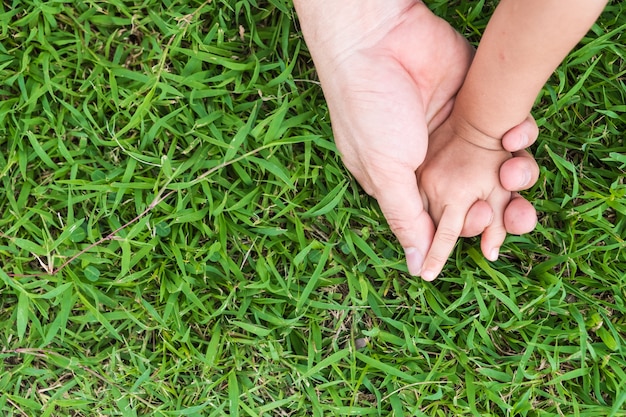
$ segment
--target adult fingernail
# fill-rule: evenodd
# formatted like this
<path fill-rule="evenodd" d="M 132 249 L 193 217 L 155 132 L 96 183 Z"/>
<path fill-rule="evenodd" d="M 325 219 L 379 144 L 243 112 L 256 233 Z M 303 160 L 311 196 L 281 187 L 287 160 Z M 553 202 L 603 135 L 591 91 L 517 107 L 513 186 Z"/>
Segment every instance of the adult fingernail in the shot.
<path fill-rule="evenodd" d="M 493 249 L 492 249 L 489 255 L 489 260 L 491 261 L 495 261 L 498 259 L 499 255 L 499 248 L 495 248 Z"/>
<path fill-rule="evenodd" d="M 409 273 L 414 276 L 419 276 L 420 274 L 424 259 L 424 258 L 420 251 L 416 248 L 404 248 L 406 260 Z"/>

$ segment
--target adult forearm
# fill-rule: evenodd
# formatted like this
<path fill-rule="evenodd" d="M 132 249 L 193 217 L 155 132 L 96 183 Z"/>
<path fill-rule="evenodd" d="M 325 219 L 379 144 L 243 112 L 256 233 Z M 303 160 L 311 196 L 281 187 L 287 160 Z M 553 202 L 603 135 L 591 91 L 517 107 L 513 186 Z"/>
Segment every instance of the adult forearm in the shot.
<path fill-rule="evenodd" d="M 553 71 L 590 28 L 606 4 L 606 0 L 501 0 L 487 27 L 463 86 L 459 93 L 455 108 L 472 129 L 476 129 L 485 135 L 482 145 L 493 148 L 495 144 L 493 138 L 500 138 L 507 130 L 523 121 L 529 113 L 538 93 Z"/>

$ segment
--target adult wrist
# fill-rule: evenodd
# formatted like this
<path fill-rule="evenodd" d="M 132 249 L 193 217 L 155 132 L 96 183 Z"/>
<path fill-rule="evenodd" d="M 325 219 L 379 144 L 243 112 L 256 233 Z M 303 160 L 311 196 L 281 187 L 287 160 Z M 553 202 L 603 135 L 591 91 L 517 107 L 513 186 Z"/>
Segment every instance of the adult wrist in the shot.
<path fill-rule="evenodd" d="M 357 49 L 363 49 L 374 45 L 381 39 L 385 32 L 379 29 L 388 25 L 390 21 L 401 18 L 404 12 L 412 6 L 421 2 L 417 0 L 395 0 L 391 3 L 385 0 L 294 0 L 294 4 L 305 40 L 316 66 L 328 62 L 336 62 L 346 55 L 352 53 Z"/>

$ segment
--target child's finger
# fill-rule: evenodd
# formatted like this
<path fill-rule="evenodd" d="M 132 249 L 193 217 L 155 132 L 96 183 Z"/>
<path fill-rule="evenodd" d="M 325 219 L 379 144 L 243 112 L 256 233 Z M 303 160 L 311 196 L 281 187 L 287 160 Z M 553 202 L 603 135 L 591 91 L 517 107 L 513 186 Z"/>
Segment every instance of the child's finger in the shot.
<path fill-rule="evenodd" d="M 502 186 L 509 191 L 518 191 L 527 189 L 531 187 L 535 184 L 539 176 L 539 168 L 537 163 L 533 156 L 526 151 L 519 151 L 514 153 L 512 158 L 504 162 L 500 168 L 500 181 Z"/>
<path fill-rule="evenodd" d="M 502 139 L 502 144 L 505 149 L 510 152 L 514 152 L 522 150 L 532 145 L 536 140 L 538 136 L 538 128 L 535 120 L 530 114 L 522 123 L 516 126 L 505 133 Z"/>
<path fill-rule="evenodd" d="M 465 218 L 464 226 L 461 233 L 461 237 L 474 237 L 479 235 L 492 223 L 494 215 L 491 206 L 485 200 L 478 200 L 472 205 Z"/>
<path fill-rule="evenodd" d="M 438 276 L 450 255 L 451 254 L 464 226 L 465 216 L 468 209 L 463 207 L 446 205 L 444 209 L 442 216 L 437 227 L 433 241 L 429 251 L 425 259 L 421 276 L 425 281 L 432 281 Z"/>
<path fill-rule="evenodd" d="M 529 233 L 536 227 L 537 221 L 537 214 L 535 209 L 530 202 L 523 197 L 516 193 L 513 193 L 511 200 L 507 206 L 504 213 L 504 221 L 505 227 L 508 233 L 518 235 Z"/>
<path fill-rule="evenodd" d="M 482 235 L 481 242 L 481 249 L 484 255 L 488 260 L 493 261 L 497 260 L 500 249 L 506 237 L 507 233 L 504 223 L 504 212 L 508 203 L 510 200 L 510 195 L 505 198 L 498 199 L 501 201 L 490 201 L 494 210 L 494 217 L 493 221 L 485 230 Z"/>

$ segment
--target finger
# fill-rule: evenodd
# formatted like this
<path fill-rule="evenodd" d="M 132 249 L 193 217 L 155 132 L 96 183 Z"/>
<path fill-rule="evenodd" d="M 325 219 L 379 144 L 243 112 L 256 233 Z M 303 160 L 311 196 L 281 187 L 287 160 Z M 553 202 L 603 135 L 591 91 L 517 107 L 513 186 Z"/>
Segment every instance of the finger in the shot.
<path fill-rule="evenodd" d="M 384 215 L 392 231 L 399 241 L 404 250 L 408 269 L 411 275 L 418 276 L 421 272 L 425 255 L 430 247 L 435 232 L 435 228 L 430 216 L 424 209 L 418 188 L 414 172 L 410 171 L 405 174 L 400 174 L 396 172 L 394 178 L 376 192 L 375 196 Z"/>
<path fill-rule="evenodd" d="M 503 163 L 500 168 L 500 180 L 502 187 L 509 191 L 519 191 L 527 189 L 534 185 L 538 179 L 539 175 L 539 167 L 533 156 L 528 152 L 523 150 L 514 153 L 514 156 Z"/>
<path fill-rule="evenodd" d="M 538 128 L 536 122 L 530 114 L 523 122 L 506 132 L 502 139 L 502 144 L 505 149 L 510 152 L 515 152 L 526 148 L 532 145 L 536 140 L 538 136 Z"/>
<path fill-rule="evenodd" d="M 425 259 L 423 267 L 422 278 L 427 281 L 432 281 L 439 275 L 442 269 L 453 250 L 463 228 L 465 217 L 467 210 L 461 208 L 448 205 L 444 209 L 429 251 Z"/>
<path fill-rule="evenodd" d="M 472 237 L 480 235 L 491 223 L 493 219 L 493 211 L 488 203 L 483 200 L 479 200 L 472 205 L 465 218 L 465 222 L 461 234 L 462 237 Z"/>
<path fill-rule="evenodd" d="M 483 232 L 481 240 L 481 247 L 484 257 L 491 261 L 495 261 L 499 256 L 500 248 L 504 242 L 507 232 L 504 223 L 504 216 L 505 210 L 510 201 L 510 195 L 504 195 L 496 199 L 492 199 L 489 201 L 494 211 L 494 216 L 493 221 Z"/>
<path fill-rule="evenodd" d="M 537 214 L 535 208 L 523 197 L 514 192 L 512 198 L 505 210 L 504 215 L 504 223 L 506 231 L 511 234 L 519 235 L 531 232 L 536 227 L 537 221 Z"/>

